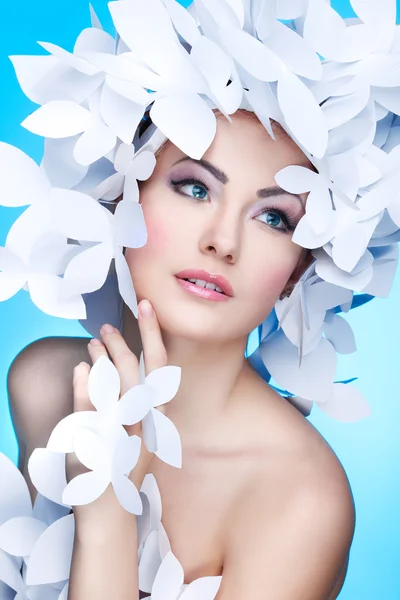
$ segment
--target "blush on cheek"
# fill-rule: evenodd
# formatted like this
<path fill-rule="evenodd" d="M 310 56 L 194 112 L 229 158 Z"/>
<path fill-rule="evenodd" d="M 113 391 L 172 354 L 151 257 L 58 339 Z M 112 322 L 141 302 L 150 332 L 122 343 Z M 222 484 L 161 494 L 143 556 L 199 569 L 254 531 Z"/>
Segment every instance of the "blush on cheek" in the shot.
<path fill-rule="evenodd" d="M 157 254 L 164 251 L 167 246 L 170 245 L 170 234 L 165 226 L 160 220 L 155 217 L 149 216 L 145 216 L 145 220 L 147 232 L 148 235 L 146 245 L 143 247 L 148 250 Z"/>
<path fill-rule="evenodd" d="M 277 265 L 275 269 L 270 267 L 266 269 L 262 276 L 258 279 L 257 283 L 254 287 L 254 301 L 259 305 L 264 305 L 274 303 L 281 293 L 286 283 L 290 277 L 292 271 L 288 269 L 285 269 L 281 266 Z"/>

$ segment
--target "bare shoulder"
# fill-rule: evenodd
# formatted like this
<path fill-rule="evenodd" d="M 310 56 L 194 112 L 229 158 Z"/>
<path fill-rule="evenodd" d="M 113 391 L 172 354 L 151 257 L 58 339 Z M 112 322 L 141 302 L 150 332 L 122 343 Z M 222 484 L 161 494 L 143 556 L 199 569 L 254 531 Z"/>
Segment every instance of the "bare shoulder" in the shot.
<path fill-rule="evenodd" d="M 288 484 L 296 482 L 295 473 L 301 473 L 301 479 L 314 480 L 318 482 L 329 481 L 336 484 L 341 484 L 344 490 L 351 493 L 347 477 L 339 458 L 327 441 L 304 415 L 303 411 L 299 407 L 280 396 L 258 376 L 249 379 L 247 383 L 246 400 L 243 411 L 239 415 L 243 423 L 247 423 L 247 433 L 251 433 L 251 438 L 256 441 L 259 452 L 261 471 L 268 476 L 269 470 L 265 470 L 265 463 L 273 469 L 275 463 L 281 473 L 287 473 Z"/>
<path fill-rule="evenodd" d="M 253 392 L 242 416 L 242 426 L 249 441 L 258 451 L 250 477 L 245 481 L 227 516 L 225 545 L 227 563 L 250 574 L 254 563 L 244 565 L 246 554 L 253 556 L 258 551 L 268 581 L 276 583 L 276 593 L 280 585 L 297 586 L 298 591 L 311 580 L 316 591 L 315 598 L 334 600 L 340 592 L 346 573 L 349 554 L 355 527 L 355 507 L 350 485 L 342 464 L 328 443 L 306 418 L 294 407 L 263 383 L 254 382 L 248 386 Z M 244 540 L 248 540 L 248 549 L 244 547 Z M 281 598 L 292 597 L 283 593 Z"/>
<path fill-rule="evenodd" d="M 87 348 L 88 338 L 49 337 L 40 339 L 26 346 L 14 359 L 9 369 L 7 379 L 7 388 L 11 414 L 20 449 L 19 467 L 31 487 L 26 466 L 33 449 L 39 447 L 45 447 L 51 432 L 59 421 L 72 412 L 73 400 L 73 389 L 72 384 L 73 370 L 76 365 L 83 361 L 91 363 Z"/>
<path fill-rule="evenodd" d="M 291 466 L 284 460 L 273 472 L 267 463 L 264 475 L 260 474 L 249 482 L 228 515 L 224 545 L 224 571 L 226 578 L 220 599 L 230 598 L 235 590 L 235 598 L 243 598 L 255 595 L 261 590 L 277 599 L 284 600 L 295 597 L 309 598 L 315 600 L 335 600 L 339 594 L 345 579 L 354 532 L 355 522 L 354 506 L 349 486 L 335 463 L 331 462 L 331 468 L 325 473 L 319 464 L 315 467 L 306 455 L 300 460 L 294 460 Z"/>

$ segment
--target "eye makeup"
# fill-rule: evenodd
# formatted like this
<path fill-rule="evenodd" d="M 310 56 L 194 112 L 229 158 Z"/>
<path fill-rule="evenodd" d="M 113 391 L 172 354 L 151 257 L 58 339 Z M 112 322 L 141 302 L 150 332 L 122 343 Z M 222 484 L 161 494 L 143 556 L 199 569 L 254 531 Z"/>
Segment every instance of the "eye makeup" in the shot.
<path fill-rule="evenodd" d="M 283 233 L 294 232 L 298 223 L 304 214 L 304 212 L 300 207 L 300 203 L 296 200 L 295 204 L 292 199 L 282 194 L 280 202 L 277 196 L 272 196 L 267 205 L 264 204 L 252 218 L 258 220 L 270 229 L 277 229 Z M 187 193 L 182 192 L 180 189 L 187 185 L 200 186 L 209 194 L 211 185 L 206 181 L 207 177 L 203 177 L 193 172 L 193 170 L 182 169 L 183 173 L 174 173 L 169 175 L 167 179 L 168 185 L 177 193 L 187 198 L 192 201 L 206 203 L 208 198 L 200 198 Z M 279 216 L 284 227 L 275 227 L 259 218 L 262 214 L 272 213 Z"/>
<path fill-rule="evenodd" d="M 209 192 L 209 187 L 206 182 L 203 181 L 199 178 L 188 178 L 178 179 L 171 178 L 168 180 L 171 187 L 173 187 L 174 191 L 183 195 L 190 198 L 188 195 L 181 192 L 179 189 L 185 185 L 200 185 L 205 188 L 206 191 Z M 195 201 L 196 199 L 194 196 L 193 198 Z"/>
<path fill-rule="evenodd" d="M 258 217 L 264 214 L 271 213 L 279 215 L 285 227 L 283 228 L 273 227 L 264 221 L 260 221 L 265 224 L 265 225 L 274 229 L 279 229 L 282 231 L 287 231 L 294 232 L 297 226 L 300 219 L 302 218 L 303 214 L 299 214 L 299 210 L 288 206 L 284 208 L 274 203 L 265 207 L 252 218 Z"/>

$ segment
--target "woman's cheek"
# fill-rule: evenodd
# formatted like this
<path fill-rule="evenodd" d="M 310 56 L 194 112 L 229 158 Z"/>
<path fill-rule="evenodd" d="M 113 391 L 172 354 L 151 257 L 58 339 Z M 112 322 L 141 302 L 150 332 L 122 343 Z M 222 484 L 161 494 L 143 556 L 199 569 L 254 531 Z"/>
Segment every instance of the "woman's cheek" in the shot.
<path fill-rule="evenodd" d="M 145 215 L 145 220 L 147 232 L 147 240 L 146 244 L 143 248 L 146 253 L 158 255 L 164 252 L 170 243 L 171 233 L 162 221 L 154 215 Z"/>
<path fill-rule="evenodd" d="M 286 268 L 278 263 L 273 266 L 266 266 L 263 271 L 256 280 L 256 283 L 254 287 L 254 300 L 257 306 L 265 306 L 269 305 L 273 306 L 278 298 L 291 275 L 293 268 Z"/>

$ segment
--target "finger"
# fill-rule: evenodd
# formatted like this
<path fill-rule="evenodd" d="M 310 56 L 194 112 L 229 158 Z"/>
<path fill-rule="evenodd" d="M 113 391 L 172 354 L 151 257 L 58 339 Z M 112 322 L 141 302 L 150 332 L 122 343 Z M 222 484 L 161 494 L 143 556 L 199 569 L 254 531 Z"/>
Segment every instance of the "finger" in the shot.
<path fill-rule="evenodd" d="M 96 338 L 92 338 L 88 345 L 88 351 L 93 364 L 102 356 L 108 357 L 107 349 L 101 341 Z"/>
<path fill-rule="evenodd" d="M 110 355 L 113 362 L 119 373 L 121 384 L 121 396 L 129 389 L 134 386 L 139 384 L 140 380 L 139 375 L 139 365 L 137 357 L 130 349 L 122 336 L 118 330 L 110 326 L 112 330 L 108 330 L 108 326 L 103 326 L 100 331 L 102 339 L 106 348 Z"/>
<path fill-rule="evenodd" d="M 139 304 L 139 317 L 138 322 L 142 341 L 146 376 L 154 370 L 167 365 L 167 353 L 162 339 L 161 332 L 157 317 L 151 303 L 147 300 L 142 300 Z"/>
<path fill-rule="evenodd" d="M 84 362 L 82 362 L 74 368 L 73 374 L 73 378 L 74 412 L 89 410 L 95 410 L 90 400 L 88 392 L 88 381 L 90 370 L 90 365 Z"/>

